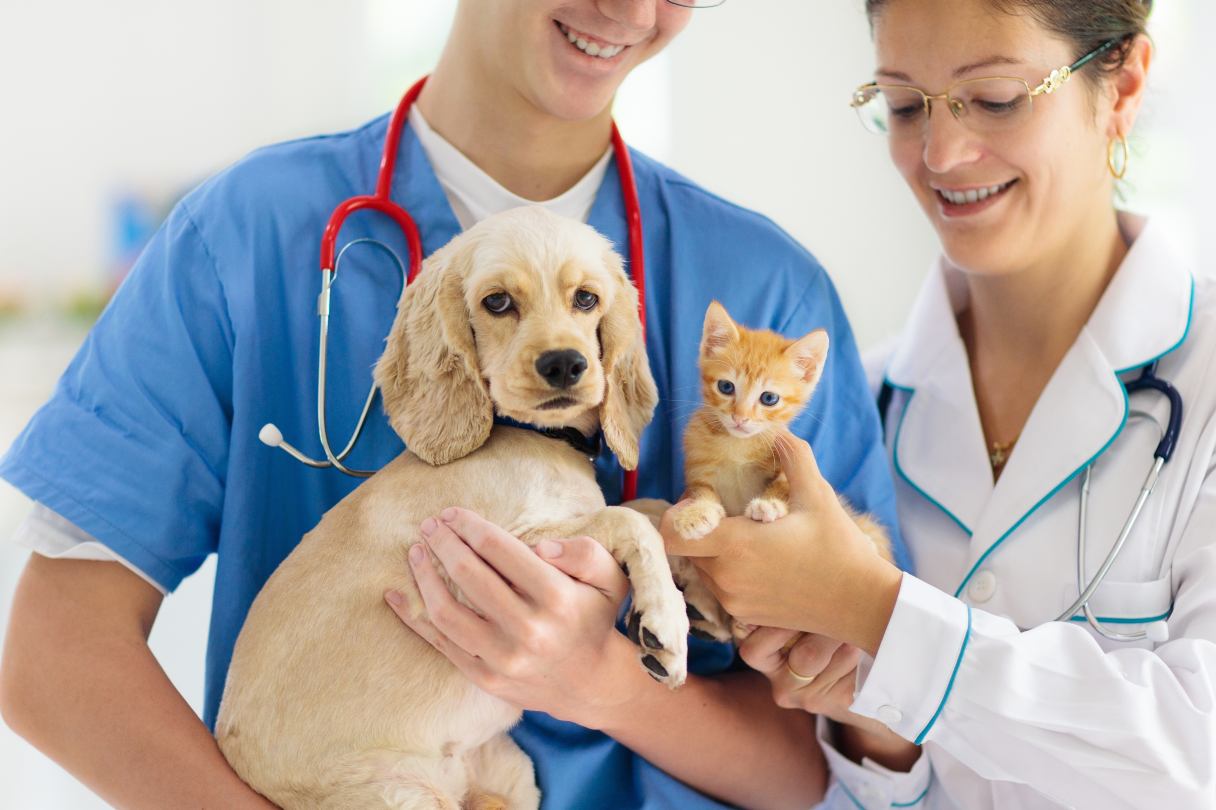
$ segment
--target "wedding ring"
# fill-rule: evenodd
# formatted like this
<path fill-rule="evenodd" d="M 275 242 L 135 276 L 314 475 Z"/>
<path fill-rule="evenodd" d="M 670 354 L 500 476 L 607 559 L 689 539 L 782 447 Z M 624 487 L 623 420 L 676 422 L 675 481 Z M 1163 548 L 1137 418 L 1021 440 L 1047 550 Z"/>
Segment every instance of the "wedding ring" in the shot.
<path fill-rule="evenodd" d="M 795 670 L 787 659 L 785 664 L 785 668 L 794 679 L 804 686 L 814 681 L 816 677 L 815 675 L 806 676 L 800 673 Z"/>

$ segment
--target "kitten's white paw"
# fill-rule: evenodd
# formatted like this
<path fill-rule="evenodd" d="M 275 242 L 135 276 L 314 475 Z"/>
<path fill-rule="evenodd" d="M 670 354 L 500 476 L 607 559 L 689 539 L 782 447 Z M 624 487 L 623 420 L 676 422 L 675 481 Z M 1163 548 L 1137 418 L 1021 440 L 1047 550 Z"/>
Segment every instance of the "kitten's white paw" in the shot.
<path fill-rule="evenodd" d="M 746 508 L 744 513 L 746 517 L 759 522 L 770 523 L 788 514 L 788 506 L 782 499 L 758 497 L 752 500 Z"/>
<path fill-rule="evenodd" d="M 710 501 L 695 501 L 676 511 L 673 524 L 677 533 L 686 540 L 696 540 L 700 539 L 712 531 L 725 516 L 725 509 L 721 504 Z"/>

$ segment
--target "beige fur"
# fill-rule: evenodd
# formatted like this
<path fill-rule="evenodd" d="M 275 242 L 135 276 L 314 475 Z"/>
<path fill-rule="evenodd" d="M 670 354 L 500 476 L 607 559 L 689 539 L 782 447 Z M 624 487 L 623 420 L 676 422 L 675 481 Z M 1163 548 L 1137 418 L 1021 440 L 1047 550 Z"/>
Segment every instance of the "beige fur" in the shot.
<path fill-rule="evenodd" d="M 634 593 L 634 619 L 658 645 L 640 649 L 668 671 L 663 681 L 674 687 L 685 680 L 688 622 L 657 532 L 644 515 L 621 507 L 606 508 L 588 459 L 570 446 L 530 431 L 492 426 L 493 409 L 520 421 L 551 426 L 574 425 L 587 432 L 602 423 L 606 440 L 626 466 L 636 466 L 639 437 L 658 399 L 640 337 L 636 294 L 609 243 L 588 227 L 536 209 L 520 209 L 485 220 L 428 259 L 417 281 L 406 290 L 376 373 L 390 421 L 410 448 L 330 510 L 271 577 L 252 606 L 234 651 L 216 729 L 220 749 L 243 779 L 274 802 L 289 808 L 535 808 L 540 801 L 530 761 L 505 733 L 521 716 L 517 709 L 479 690 L 432 647 L 402 624 L 381 599 L 386 589 L 400 590 L 416 612 L 424 608 L 405 561 L 421 521 L 452 505 L 470 508 L 532 544 L 545 537 L 592 535 L 627 567 Z M 535 370 L 536 357 L 553 349 L 576 349 L 589 365 L 578 384 L 557 392 Z M 516 308 L 506 315 L 493 315 L 482 305 L 487 294 L 510 293 Z M 588 313 L 571 306 L 576 289 L 595 292 L 600 304 Z M 574 400 L 561 408 L 540 409 L 558 393 Z"/>

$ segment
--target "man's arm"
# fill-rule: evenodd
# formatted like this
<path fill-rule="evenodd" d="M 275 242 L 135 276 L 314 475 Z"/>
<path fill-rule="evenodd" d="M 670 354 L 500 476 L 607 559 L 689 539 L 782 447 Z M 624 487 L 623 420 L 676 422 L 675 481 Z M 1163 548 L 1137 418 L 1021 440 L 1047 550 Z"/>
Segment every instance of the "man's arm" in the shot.
<path fill-rule="evenodd" d="M 759 673 L 748 671 L 728 672 L 709 677 L 690 675 L 683 687 L 673 691 L 651 680 L 637 663 L 636 652 L 626 639 L 617 633 L 612 642 L 623 649 L 614 659 L 619 663 L 623 691 L 634 697 L 591 724 L 672 775 L 719 799 L 746 808 L 805 808 L 818 802 L 827 786 L 827 766 L 815 736 L 815 717 L 804 712 L 783 709 L 774 704 L 768 681 Z"/>
<path fill-rule="evenodd" d="M 34 553 L 25 567 L 15 595 L 0 668 L 0 712 L 7 725 L 116 807 L 268 808 L 274 806 L 244 784 L 227 763 L 209 732 L 171 683 L 148 648 L 147 640 L 163 597 L 155 588 L 118 563 L 80 560 L 53 560 Z"/>
<path fill-rule="evenodd" d="M 536 710 L 607 733 L 664 770 L 701 791 L 747 808 L 791 808 L 812 806 L 821 800 L 828 778 L 811 715 L 777 708 L 764 678 L 756 673 L 729 673 L 711 678 L 692 676 L 676 691 L 652 680 L 638 660 L 638 648 L 612 627 L 629 584 L 606 549 L 589 538 L 542 541 L 534 551 L 508 533 L 467 510 L 451 509 L 439 521 L 427 520 L 420 528 L 426 542 L 413 545 L 409 558 L 426 611 L 413 609 L 398 592 L 385 595 L 401 620 L 446 656 L 480 688 L 521 708 Z M 472 605 L 472 609 L 456 601 L 429 555 L 433 554 Z"/>

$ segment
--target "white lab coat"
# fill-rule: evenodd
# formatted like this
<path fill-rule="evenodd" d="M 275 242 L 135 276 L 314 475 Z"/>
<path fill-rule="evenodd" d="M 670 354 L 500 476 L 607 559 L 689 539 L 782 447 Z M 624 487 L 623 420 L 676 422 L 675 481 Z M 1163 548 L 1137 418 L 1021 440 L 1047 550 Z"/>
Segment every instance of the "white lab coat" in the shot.
<path fill-rule="evenodd" d="M 887 442 L 895 471 L 901 526 L 918 574 L 906 575 L 886 634 L 875 659 L 860 669 L 854 712 L 881 720 L 903 737 L 924 743 L 924 754 L 909 774 L 894 774 L 872 763 L 856 765 L 842 758 L 820 734 L 835 775 L 827 807 L 892 808 L 1186 808 L 1216 808 L 1216 299 L 1216 283 L 1194 275 L 1174 252 L 1160 226 L 1144 226 L 1086 326 L 1043 392 L 994 488 L 965 353 L 954 316 L 967 296 L 959 272 L 940 264 L 930 275 L 914 307 L 907 330 L 885 366 L 886 379 L 896 388 L 886 418 Z M 1096 614 L 1124 630 L 1168 615 L 1168 642 L 1107 642 L 1082 621 L 1053 622 L 1078 596 L 1076 562 L 1081 472 L 1092 461 L 1086 580 L 1096 570 L 1115 541 L 1148 472 L 1168 408 L 1163 395 L 1138 392 L 1128 400 L 1120 383 L 1160 356 L 1158 375 L 1179 389 L 1185 404 L 1180 440 L 1120 557 L 1090 604 Z M 1154 417 L 1128 419 L 1129 405 Z"/>

